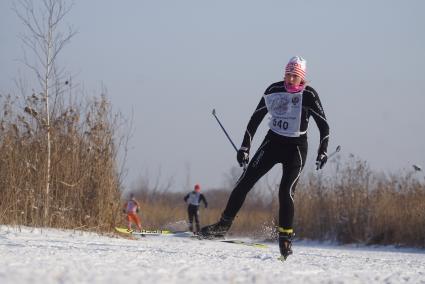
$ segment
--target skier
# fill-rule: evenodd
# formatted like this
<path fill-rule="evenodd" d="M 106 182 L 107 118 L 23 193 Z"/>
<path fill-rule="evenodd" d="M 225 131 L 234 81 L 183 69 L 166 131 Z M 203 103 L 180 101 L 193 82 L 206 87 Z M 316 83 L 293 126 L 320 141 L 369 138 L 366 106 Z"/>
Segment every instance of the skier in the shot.
<path fill-rule="evenodd" d="M 195 234 L 199 232 L 200 231 L 199 212 L 199 208 L 201 201 L 204 202 L 205 208 L 207 208 L 208 204 L 206 199 L 204 195 L 200 193 L 201 189 L 199 184 L 195 184 L 194 189 L 193 191 L 189 193 L 184 197 L 184 201 L 189 204 L 187 209 L 188 211 L 189 227 L 189 231 L 193 232 L 193 218 L 195 219 L 196 229 Z"/>
<path fill-rule="evenodd" d="M 130 199 L 126 201 L 123 207 L 123 213 L 127 214 L 126 218 L 127 222 L 127 229 L 128 231 L 132 231 L 131 227 L 132 223 L 132 222 L 136 224 L 137 227 L 140 232 L 142 231 L 141 222 L 141 221 L 138 215 L 140 206 L 133 193 L 130 194 Z"/>
<path fill-rule="evenodd" d="M 294 236 L 293 227 L 294 205 L 293 201 L 295 188 L 305 163 L 307 152 L 307 129 L 310 116 L 314 118 L 320 132 L 320 141 L 316 161 L 317 168 L 323 168 L 327 160 L 327 149 L 329 137 L 329 127 L 317 92 L 310 86 L 306 84 L 306 62 L 302 57 L 296 56 L 289 60 L 285 70 L 284 80 L 271 84 L 266 90 L 250 119 L 245 132 L 242 144 L 237 153 L 237 160 L 241 166 L 248 164 L 246 169 L 238 180 L 219 221 L 214 224 L 202 228 L 200 236 L 206 238 L 223 237 L 231 226 L 234 218 L 242 206 L 247 194 L 257 181 L 277 163 L 281 163 L 283 167 L 283 174 L 279 189 L 279 224 L 278 228 L 280 253 L 284 259 L 292 253 L 291 244 Z M 268 112 L 270 115 L 269 130 L 263 142 L 249 163 L 249 154 L 253 137 L 260 123 Z"/>

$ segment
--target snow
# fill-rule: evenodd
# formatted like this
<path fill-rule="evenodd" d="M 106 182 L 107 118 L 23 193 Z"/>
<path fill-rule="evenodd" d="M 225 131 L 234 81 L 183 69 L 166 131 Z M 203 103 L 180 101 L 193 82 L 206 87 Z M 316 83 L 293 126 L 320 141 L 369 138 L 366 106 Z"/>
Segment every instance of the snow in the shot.
<path fill-rule="evenodd" d="M 284 263 L 278 260 L 279 250 L 276 243 L 267 243 L 268 248 L 258 248 L 220 242 L 168 236 L 149 236 L 132 240 L 112 235 L 101 235 L 80 231 L 0 226 L 0 283 L 168 283 L 334 283 L 425 283 L 425 251 L 418 249 L 400 249 L 389 247 L 364 247 L 327 245 L 310 242 L 294 242 L 294 254 Z"/>

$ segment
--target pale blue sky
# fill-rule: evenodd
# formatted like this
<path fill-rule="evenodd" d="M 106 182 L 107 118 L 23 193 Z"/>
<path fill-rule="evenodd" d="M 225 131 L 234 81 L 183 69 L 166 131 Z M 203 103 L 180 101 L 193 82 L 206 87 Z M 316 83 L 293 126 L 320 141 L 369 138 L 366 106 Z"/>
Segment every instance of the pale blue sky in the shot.
<path fill-rule="evenodd" d="M 346 157 L 350 152 L 368 161 L 373 169 L 387 171 L 410 168 L 413 163 L 425 165 L 425 147 L 424 120 L 425 94 L 421 87 L 425 63 L 425 1 L 366 1 L 249 1 L 245 0 L 231 1 L 132 1 L 78 0 L 65 21 L 77 29 L 78 33 L 64 51 L 61 60 L 62 65 L 77 76 L 74 80 L 83 84 L 89 93 L 99 93 L 101 82 L 106 86 L 114 108 L 128 115 L 134 110 L 134 129 L 127 166 L 130 171 L 125 183 L 132 184 L 148 170 L 152 180 L 161 166 L 163 178 L 174 176 L 176 190 L 184 189 L 187 181 L 187 169 L 190 168 L 190 183 L 199 182 L 206 188 L 222 185 L 224 174 L 236 164 L 235 153 L 210 113 L 214 107 L 238 147 L 248 120 L 266 87 L 273 82 L 281 80 L 286 62 L 292 55 L 301 55 L 307 60 L 308 78 L 311 84 L 319 93 L 331 128 L 330 151 L 340 144 Z M 25 30 L 11 9 L 11 0 L 1 0 L 0 8 L 0 93 L 6 93 L 15 91 L 13 80 L 24 66 L 15 60 L 22 58 L 21 43 L 17 35 Z M 309 129 L 309 162 L 304 171 L 313 171 L 318 141 L 318 131 L 312 119 Z M 265 118 L 254 139 L 254 151 L 262 140 L 267 129 Z"/>

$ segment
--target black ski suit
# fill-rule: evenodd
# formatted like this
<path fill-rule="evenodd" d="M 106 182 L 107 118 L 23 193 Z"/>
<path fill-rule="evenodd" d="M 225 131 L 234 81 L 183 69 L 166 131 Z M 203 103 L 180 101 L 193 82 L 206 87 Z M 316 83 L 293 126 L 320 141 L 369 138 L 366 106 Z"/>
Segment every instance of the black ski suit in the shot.
<path fill-rule="evenodd" d="M 307 129 L 310 115 L 314 118 L 320 132 L 320 142 L 318 154 L 326 154 L 329 137 L 329 127 L 317 92 L 311 86 L 306 86 L 302 93 L 294 94 L 287 93 L 282 80 L 269 86 L 266 90 L 248 124 L 241 148 L 250 149 L 252 139 L 259 125 L 267 113 L 271 114 L 269 125 L 270 129 L 261 145 L 249 163 L 247 168 L 239 179 L 229 198 L 227 205 L 223 213 L 223 217 L 234 218 L 242 206 L 247 194 L 257 181 L 277 163 L 281 163 L 284 168 L 279 190 L 279 227 L 292 230 L 294 213 L 294 205 L 293 201 L 295 188 L 305 163 L 308 148 L 307 137 Z"/>
<path fill-rule="evenodd" d="M 188 203 L 188 206 L 187 211 L 188 209 L 189 229 L 191 231 L 193 231 L 193 219 L 195 219 L 196 228 L 196 232 L 199 232 L 200 230 L 199 212 L 199 208 L 201 201 L 204 202 L 205 208 L 209 207 L 208 206 L 207 200 L 203 194 L 195 191 L 193 191 L 189 193 L 184 197 L 184 201 Z"/>

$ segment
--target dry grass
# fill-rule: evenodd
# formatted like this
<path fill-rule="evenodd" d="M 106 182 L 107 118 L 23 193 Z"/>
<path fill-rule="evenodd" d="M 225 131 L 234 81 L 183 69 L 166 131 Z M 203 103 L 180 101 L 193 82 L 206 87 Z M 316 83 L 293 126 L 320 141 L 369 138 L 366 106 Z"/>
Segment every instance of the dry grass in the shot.
<path fill-rule="evenodd" d="M 299 236 L 304 238 L 324 240 L 336 240 L 343 243 L 389 244 L 425 247 L 425 184 L 413 176 L 414 172 L 401 173 L 389 176 L 375 173 L 369 169 L 366 162 L 351 158 L 332 178 L 324 179 L 311 175 L 298 187 L 296 199 L 296 228 Z"/>
<path fill-rule="evenodd" d="M 343 243 L 386 244 L 409 246 L 425 247 L 425 185 L 416 178 L 413 172 L 401 173 L 394 175 L 379 174 L 371 171 L 365 162 L 352 157 L 344 164 L 339 164 L 336 171 L 329 177 L 324 177 L 315 173 L 304 176 L 297 188 L 295 199 L 295 230 L 298 238 L 317 240 L 331 240 Z M 278 204 L 276 199 L 277 191 L 269 186 L 261 184 L 250 192 L 229 233 L 236 235 L 249 235 L 257 238 L 272 239 L 276 237 L 276 231 Z M 175 224 L 182 224 L 187 217 L 186 206 L 183 201 L 183 196 L 187 193 L 179 192 L 171 192 L 168 188 L 164 190 L 152 190 L 145 186 L 136 190 L 139 198 L 142 202 L 143 217 L 145 225 L 149 227 L 166 227 Z M 205 190 L 204 192 L 210 205 L 208 209 L 201 209 L 201 221 L 203 225 L 216 222 L 219 218 L 230 194 L 231 188 Z"/>
<path fill-rule="evenodd" d="M 102 231 L 108 229 L 116 223 L 120 194 L 120 181 L 116 163 L 117 149 L 116 129 L 120 120 L 118 116 L 113 116 L 108 102 L 105 97 L 94 99 L 84 104 L 70 103 L 66 106 L 63 101 L 57 100 L 51 114 L 52 160 L 49 201 L 49 214 L 46 219 L 43 215 L 45 203 L 46 167 L 46 128 L 43 113 L 43 106 L 39 97 L 33 95 L 25 100 L 25 108 L 20 106 L 19 101 L 10 96 L 2 97 L 3 110 L 0 116 L 0 224 L 21 224 L 31 226 L 46 226 L 62 228 L 78 228 Z"/>

